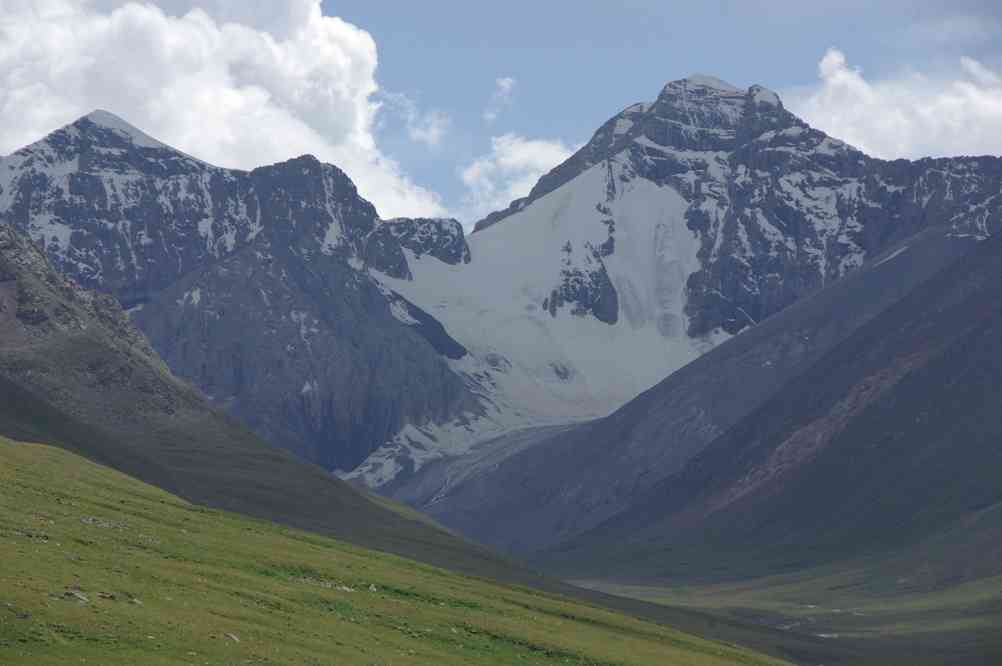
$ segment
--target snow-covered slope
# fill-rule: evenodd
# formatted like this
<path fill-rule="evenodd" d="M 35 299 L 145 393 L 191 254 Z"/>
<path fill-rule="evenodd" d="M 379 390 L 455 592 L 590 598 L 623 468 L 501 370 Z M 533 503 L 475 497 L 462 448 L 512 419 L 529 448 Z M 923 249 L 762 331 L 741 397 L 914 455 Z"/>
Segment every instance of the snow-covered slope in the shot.
<path fill-rule="evenodd" d="M 686 227 L 684 215 L 688 203 L 675 191 L 638 178 L 624 183 L 615 197 L 607 198 L 608 186 L 622 175 L 623 164 L 597 165 L 501 224 L 472 235 L 469 241 L 473 262 L 448 265 L 430 256 L 408 256 L 412 280 L 382 276 L 381 281 L 438 319 L 471 353 L 453 364 L 454 369 L 468 376 L 489 407 L 483 418 L 421 435 L 411 431 L 373 456 L 357 473 L 373 484 L 390 478 L 397 470 L 396 456 L 419 460 L 436 457 L 444 452 L 461 453 L 490 433 L 532 425 L 564 423 L 604 415 L 696 357 L 728 335 L 722 332 L 690 338 L 684 309 L 686 277 L 698 269 L 698 237 Z"/>
<path fill-rule="evenodd" d="M 863 264 L 865 259 L 933 222 L 952 226 L 956 234 L 985 235 L 998 215 L 999 161 L 992 158 L 881 162 L 810 127 L 785 110 L 777 94 L 757 85 L 744 91 L 712 77 L 696 76 L 667 84 L 654 102 L 632 105 L 603 125 L 587 145 L 540 180 L 529 196 L 480 222 L 469 240 L 471 263 L 446 265 L 429 256 L 407 258 L 412 275 L 377 275 L 382 283 L 433 315 L 471 354 L 451 365 L 485 401 L 484 414 L 428 429 L 410 429 L 379 449 L 351 474 L 377 486 L 440 455 L 461 455 L 489 437 L 526 427 L 571 422 L 607 414 L 716 345 Z"/>

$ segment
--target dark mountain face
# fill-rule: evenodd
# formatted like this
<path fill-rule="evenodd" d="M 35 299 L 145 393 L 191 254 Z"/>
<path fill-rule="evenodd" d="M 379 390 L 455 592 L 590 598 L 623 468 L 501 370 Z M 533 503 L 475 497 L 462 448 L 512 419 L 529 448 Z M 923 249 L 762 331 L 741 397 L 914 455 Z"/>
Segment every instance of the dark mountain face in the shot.
<path fill-rule="evenodd" d="M 998 408 L 1002 378 L 998 332 L 1002 323 L 1002 243 L 994 237 L 875 318 L 787 384 L 766 403 L 728 430 L 678 472 L 655 486 L 630 509 L 551 555 L 553 563 L 627 569 L 637 573 L 672 572 L 679 576 L 708 573 L 696 559 L 701 551 L 712 562 L 717 576 L 746 575 L 750 570 L 779 569 L 917 546 L 948 530 L 975 529 L 979 517 L 995 513 L 1002 499 L 1002 421 Z M 991 524 L 980 540 L 984 553 L 945 559 L 953 565 L 939 568 L 940 582 L 972 575 L 997 575 L 1000 560 L 982 556 L 999 548 L 998 529 Z M 597 566 L 599 553 L 611 558 Z"/>
<path fill-rule="evenodd" d="M 308 156 L 248 172 L 214 168 L 160 144 L 111 115 L 98 111 L 3 160 L 0 218 L 38 239 L 56 267 L 83 285 L 116 295 L 173 369 L 268 439 L 329 468 L 351 469 L 406 424 L 440 421 L 478 409 L 460 378 L 448 369 L 444 359 L 462 357 L 466 350 L 420 309 L 377 284 L 360 268 L 407 272 L 403 248 L 428 253 L 450 263 L 469 261 L 469 252 L 457 222 L 448 220 L 398 220 L 384 224 L 343 173 Z"/>

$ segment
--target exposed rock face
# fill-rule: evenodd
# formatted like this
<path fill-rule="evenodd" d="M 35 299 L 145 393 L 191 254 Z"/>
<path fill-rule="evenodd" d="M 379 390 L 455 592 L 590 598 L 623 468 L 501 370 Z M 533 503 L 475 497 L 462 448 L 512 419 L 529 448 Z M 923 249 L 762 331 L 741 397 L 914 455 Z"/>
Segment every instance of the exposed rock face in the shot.
<path fill-rule="evenodd" d="M 413 279 L 402 249 L 410 250 L 418 260 L 426 254 L 450 265 L 470 262 L 471 256 L 461 224 L 456 219 L 394 218 L 380 225 L 366 240 L 364 255 L 367 266 L 394 278 Z"/>
<path fill-rule="evenodd" d="M 617 323 L 619 311 L 618 295 L 607 273 L 602 257 L 612 254 L 614 245 L 610 227 L 610 236 L 608 242 L 596 248 L 586 241 L 584 248 L 583 268 L 576 266 L 572 256 L 574 249 L 569 241 L 562 249 L 564 254 L 559 284 L 543 301 L 542 308 L 555 317 L 560 309 L 566 305 L 571 306 L 571 313 L 578 316 L 590 314 L 600 321 L 610 324 Z"/>
<path fill-rule="evenodd" d="M 443 357 L 461 358 L 466 350 L 417 307 L 368 278 L 361 268 L 374 236 L 407 273 L 402 247 L 415 248 L 445 259 L 470 260 L 458 222 L 447 220 L 395 220 L 392 233 L 385 233 L 376 212 L 341 171 L 307 156 L 248 172 L 218 169 L 162 145 L 108 113 L 96 112 L 0 162 L 0 219 L 33 235 L 62 272 L 84 285 L 116 295 L 172 368 L 267 438 L 330 468 L 352 468 L 405 425 L 447 420 L 478 409 L 459 377 L 449 369 Z"/>

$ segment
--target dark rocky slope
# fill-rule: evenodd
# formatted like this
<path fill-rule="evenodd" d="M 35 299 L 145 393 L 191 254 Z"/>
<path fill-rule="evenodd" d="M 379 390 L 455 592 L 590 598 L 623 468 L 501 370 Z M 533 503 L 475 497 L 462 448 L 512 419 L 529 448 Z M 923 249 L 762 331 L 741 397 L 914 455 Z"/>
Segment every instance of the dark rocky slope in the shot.
<path fill-rule="evenodd" d="M 462 380 L 448 369 L 444 359 L 461 357 L 466 352 L 429 315 L 372 281 L 362 268 L 370 266 L 390 272 L 408 270 L 403 248 L 453 262 L 470 261 L 460 226 L 451 220 L 398 220 L 383 223 L 344 173 L 307 156 L 248 172 L 216 168 L 163 145 L 109 113 L 97 111 L 0 161 L 0 220 L 28 233 L 42 245 L 57 269 L 84 286 L 115 295 L 176 374 L 191 381 L 225 409 L 271 441 L 327 467 L 350 469 L 405 425 L 446 420 L 477 409 Z"/>
<path fill-rule="evenodd" d="M 726 431 L 678 471 L 652 487 L 627 510 L 543 557 L 550 566 L 639 576 L 738 577 L 789 570 L 881 553 L 911 553 L 911 569 L 930 587 L 1002 573 L 999 519 L 1002 502 L 1002 412 L 998 409 L 1002 384 L 1002 356 L 998 333 L 1002 324 L 1002 239 L 992 238 L 918 287 L 782 386 L 771 398 Z"/>

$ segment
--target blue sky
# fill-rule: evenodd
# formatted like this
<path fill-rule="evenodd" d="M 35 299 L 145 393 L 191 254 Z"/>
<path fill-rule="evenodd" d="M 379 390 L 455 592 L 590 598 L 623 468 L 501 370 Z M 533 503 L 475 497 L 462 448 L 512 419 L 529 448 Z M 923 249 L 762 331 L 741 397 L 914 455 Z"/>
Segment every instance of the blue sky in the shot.
<path fill-rule="evenodd" d="M 220 166 L 248 169 L 308 153 L 342 167 L 383 215 L 453 215 L 468 225 L 528 191 L 538 177 L 564 159 L 605 120 L 632 102 L 654 99 L 665 82 L 696 73 L 712 74 L 743 87 L 757 82 L 779 92 L 788 107 L 815 126 L 878 157 L 1002 153 L 1002 3 L 969 0 L 711 1 L 702 2 L 511 0 L 501 3 L 445 1 L 325 0 L 6 0 L 0 27 L 0 154 L 10 152 L 97 108 L 109 110 L 166 143 Z"/>

